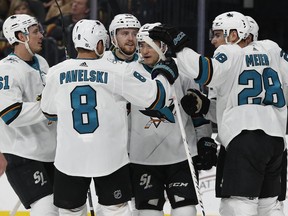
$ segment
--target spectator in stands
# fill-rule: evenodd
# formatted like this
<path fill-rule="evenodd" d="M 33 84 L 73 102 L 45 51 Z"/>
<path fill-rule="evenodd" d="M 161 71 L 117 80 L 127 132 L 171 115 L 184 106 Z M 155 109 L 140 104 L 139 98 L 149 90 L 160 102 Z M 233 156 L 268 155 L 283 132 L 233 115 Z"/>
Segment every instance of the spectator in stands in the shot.
<path fill-rule="evenodd" d="M 48 9 L 45 19 L 45 21 L 49 21 L 49 20 L 59 16 L 60 14 L 59 8 L 58 7 L 55 1 L 53 0 L 51 5 Z M 62 1 L 58 1 L 58 3 L 60 7 L 61 11 L 64 16 L 67 15 L 69 15 L 71 12 L 72 0 L 60 0 Z"/>
<path fill-rule="evenodd" d="M 46 12 L 48 12 L 48 11 L 51 6 L 55 1 L 56 0 L 39 0 L 41 3 L 42 1 L 42 3 L 44 7 Z"/>
<path fill-rule="evenodd" d="M 9 10 L 8 15 L 9 16 L 16 14 L 25 14 L 33 16 L 35 15 L 33 14 L 28 1 L 26 0 L 12 0 L 10 6 Z"/>
<path fill-rule="evenodd" d="M 0 11 L 0 21 L 4 22 L 5 18 L 6 20 L 8 9 L 9 11 L 10 0 L 0 0 L 0 6 L 1 4 Z M 2 31 L 2 24 L 0 27 L 0 31 Z"/>
<path fill-rule="evenodd" d="M 60 16 L 60 15 L 55 18 L 45 22 L 46 25 L 47 23 L 46 33 L 47 31 L 47 37 L 51 37 L 55 38 L 58 42 L 58 46 L 63 47 L 63 39 L 65 39 L 67 43 L 68 55 L 73 58 L 75 58 L 77 54 L 72 41 L 72 30 L 74 26 L 79 20 L 84 19 L 89 19 L 90 7 L 90 0 L 72 0 L 71 11 L 72 12 L 68 15 L 63 16 L 63 21 Z M 66 57 L 65 56 L 63 51 L 62 54 L 59 55 L 63 57 L 63 59 L 60 56 L 60 61 L 62 60 Z M 64 27 L 65 31 L 63 33 L 62 24 L 62 20 Z M 65 35 L 65 38 L 63 38 L 63 35 Z"/>

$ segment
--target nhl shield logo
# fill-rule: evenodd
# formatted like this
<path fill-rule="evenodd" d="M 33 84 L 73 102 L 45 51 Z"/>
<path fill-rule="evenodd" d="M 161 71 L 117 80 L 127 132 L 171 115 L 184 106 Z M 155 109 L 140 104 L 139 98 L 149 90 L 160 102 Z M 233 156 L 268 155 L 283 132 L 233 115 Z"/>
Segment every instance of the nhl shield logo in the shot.
<path fill-rule="evenodd" d="M 122 196 L 121 190 L 117 190 L 115 191 L 114 192 L 114 198 L 116 199 L 120 199 Z"/>

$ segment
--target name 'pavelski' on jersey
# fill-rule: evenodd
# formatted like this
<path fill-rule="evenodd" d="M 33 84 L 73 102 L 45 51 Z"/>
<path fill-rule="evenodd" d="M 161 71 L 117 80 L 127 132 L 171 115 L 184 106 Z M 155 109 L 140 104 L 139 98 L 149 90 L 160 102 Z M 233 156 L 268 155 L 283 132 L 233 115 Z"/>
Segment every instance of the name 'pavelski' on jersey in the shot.
<path fill-rule="evenodd" d="M 100 83 L 107 84 L 108 80 L 108 72 L 91 70 L 90 71 L 79 69 L 74 69 L 76 70 L 72 70 L 60 73 L 60 84 L 62 84 L 74 82 L 88 82 L 86 81 L 92 82 L 96 82 Z"/>

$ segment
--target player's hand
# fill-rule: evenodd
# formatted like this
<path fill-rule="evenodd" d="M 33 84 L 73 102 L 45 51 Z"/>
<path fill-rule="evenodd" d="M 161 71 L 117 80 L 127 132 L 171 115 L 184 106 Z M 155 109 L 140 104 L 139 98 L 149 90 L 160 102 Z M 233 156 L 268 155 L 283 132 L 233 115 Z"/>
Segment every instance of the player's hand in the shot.
<path fill-rule="evenodd" d="M 181 51 L 184 47 L 187 47 L 191 39 L 183 32 L 178 30 L 178 29 L 173 26 L 170 26 L 166 24 L 161 24 L 163 25 L 155 26 L 153 29 L 149 30 L 149 37 L 155 40 L 159 40 L 162 41 L 168 45 L 172 50 L 172 51 L 177 53 L 177 52 Z"/>
<path fill-rule="evenodd" d="M 207 114 L 210 104 L 210 100 L 203 94 L 199 91 L 195 89 L 189 89 L 188 88 L 187 93 L 184 97 L 181 98 L 181 104 L 184 110 L 188 115 L 203 114 Z"/>
<path fill-rule="evenodd" d="M 5 172 L 7 164 L 7 161 L 2 153 L 0 153 L 0 176 Z"/>
<path fill-rule="evenodd" d="M 208 170 L 210 169 L 217 164 L 217 145 L 213 139 L 209 137 L 203 137 L 198 141 L 197 145 L 198 155 L 192 158 L 197 169 L 200 170 Z"/>
<path fill-rule="evenodd" d="M 168 58 L 164 61 L 161 61 L 154 66 L 151 73 L 152 79 L 154 79 L 159 74 L 160 74 L 166 77 L 170 84 L 172 85 L 178 77 L 179 76 L 178 72 L 178 68 L 175 62 L 172 58 Z"/>

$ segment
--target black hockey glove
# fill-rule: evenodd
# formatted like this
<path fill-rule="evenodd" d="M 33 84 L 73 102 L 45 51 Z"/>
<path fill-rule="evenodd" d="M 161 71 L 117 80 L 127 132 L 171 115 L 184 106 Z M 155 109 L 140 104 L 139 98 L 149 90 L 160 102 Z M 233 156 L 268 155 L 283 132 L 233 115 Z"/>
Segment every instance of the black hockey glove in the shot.
<path fill-rule="evenodd" d="M 180 101 L 183 108 L 186 113 L 191 116 L 197 114 L 207 114 L 210 104 L 210 100 L 203 94 L 199 91 L 195 89 L 189 89 L 188 88 L 187 93 L 184 97 L 182 97 L 181 101 Z"/>
<path fill-rule="evenodd" d="M 168 58 L 164 61 L 161 61 L 154 66 L 152 70 L 151 75 L 152 79 L 156 78 L 158 74 L 160 74 L 166 77 L 170 84 L 172 85 L 178 77 L 178 68 L 175 62 L 172 58 Z"/>
<path fill-rule="evenodd" d="M 213 139 L 209 137 L 202 137 L 198 142 L 197 144 L 198 154 L 197 156 L 193 157 L 193 161 L 195 165 L 198 170 L 208 170 L 210 169 L 217 164 L 217 145 Z"/>
<path fill-rule="evenodd" d="M 149 37 L 155 40 L 159 40 L 164 42 L 165 43 L 171 48 L 173 52 L 177 52 L 176 53 L 180 51 L 185 47 L 187 47 L 191 39 L 183 32 L 178 30 L 178 29 L 173 26 L 169 26 L 169 25 L 168 25 L 165 24 L 154 27 L 153 29 L 149 30 Z"/>

